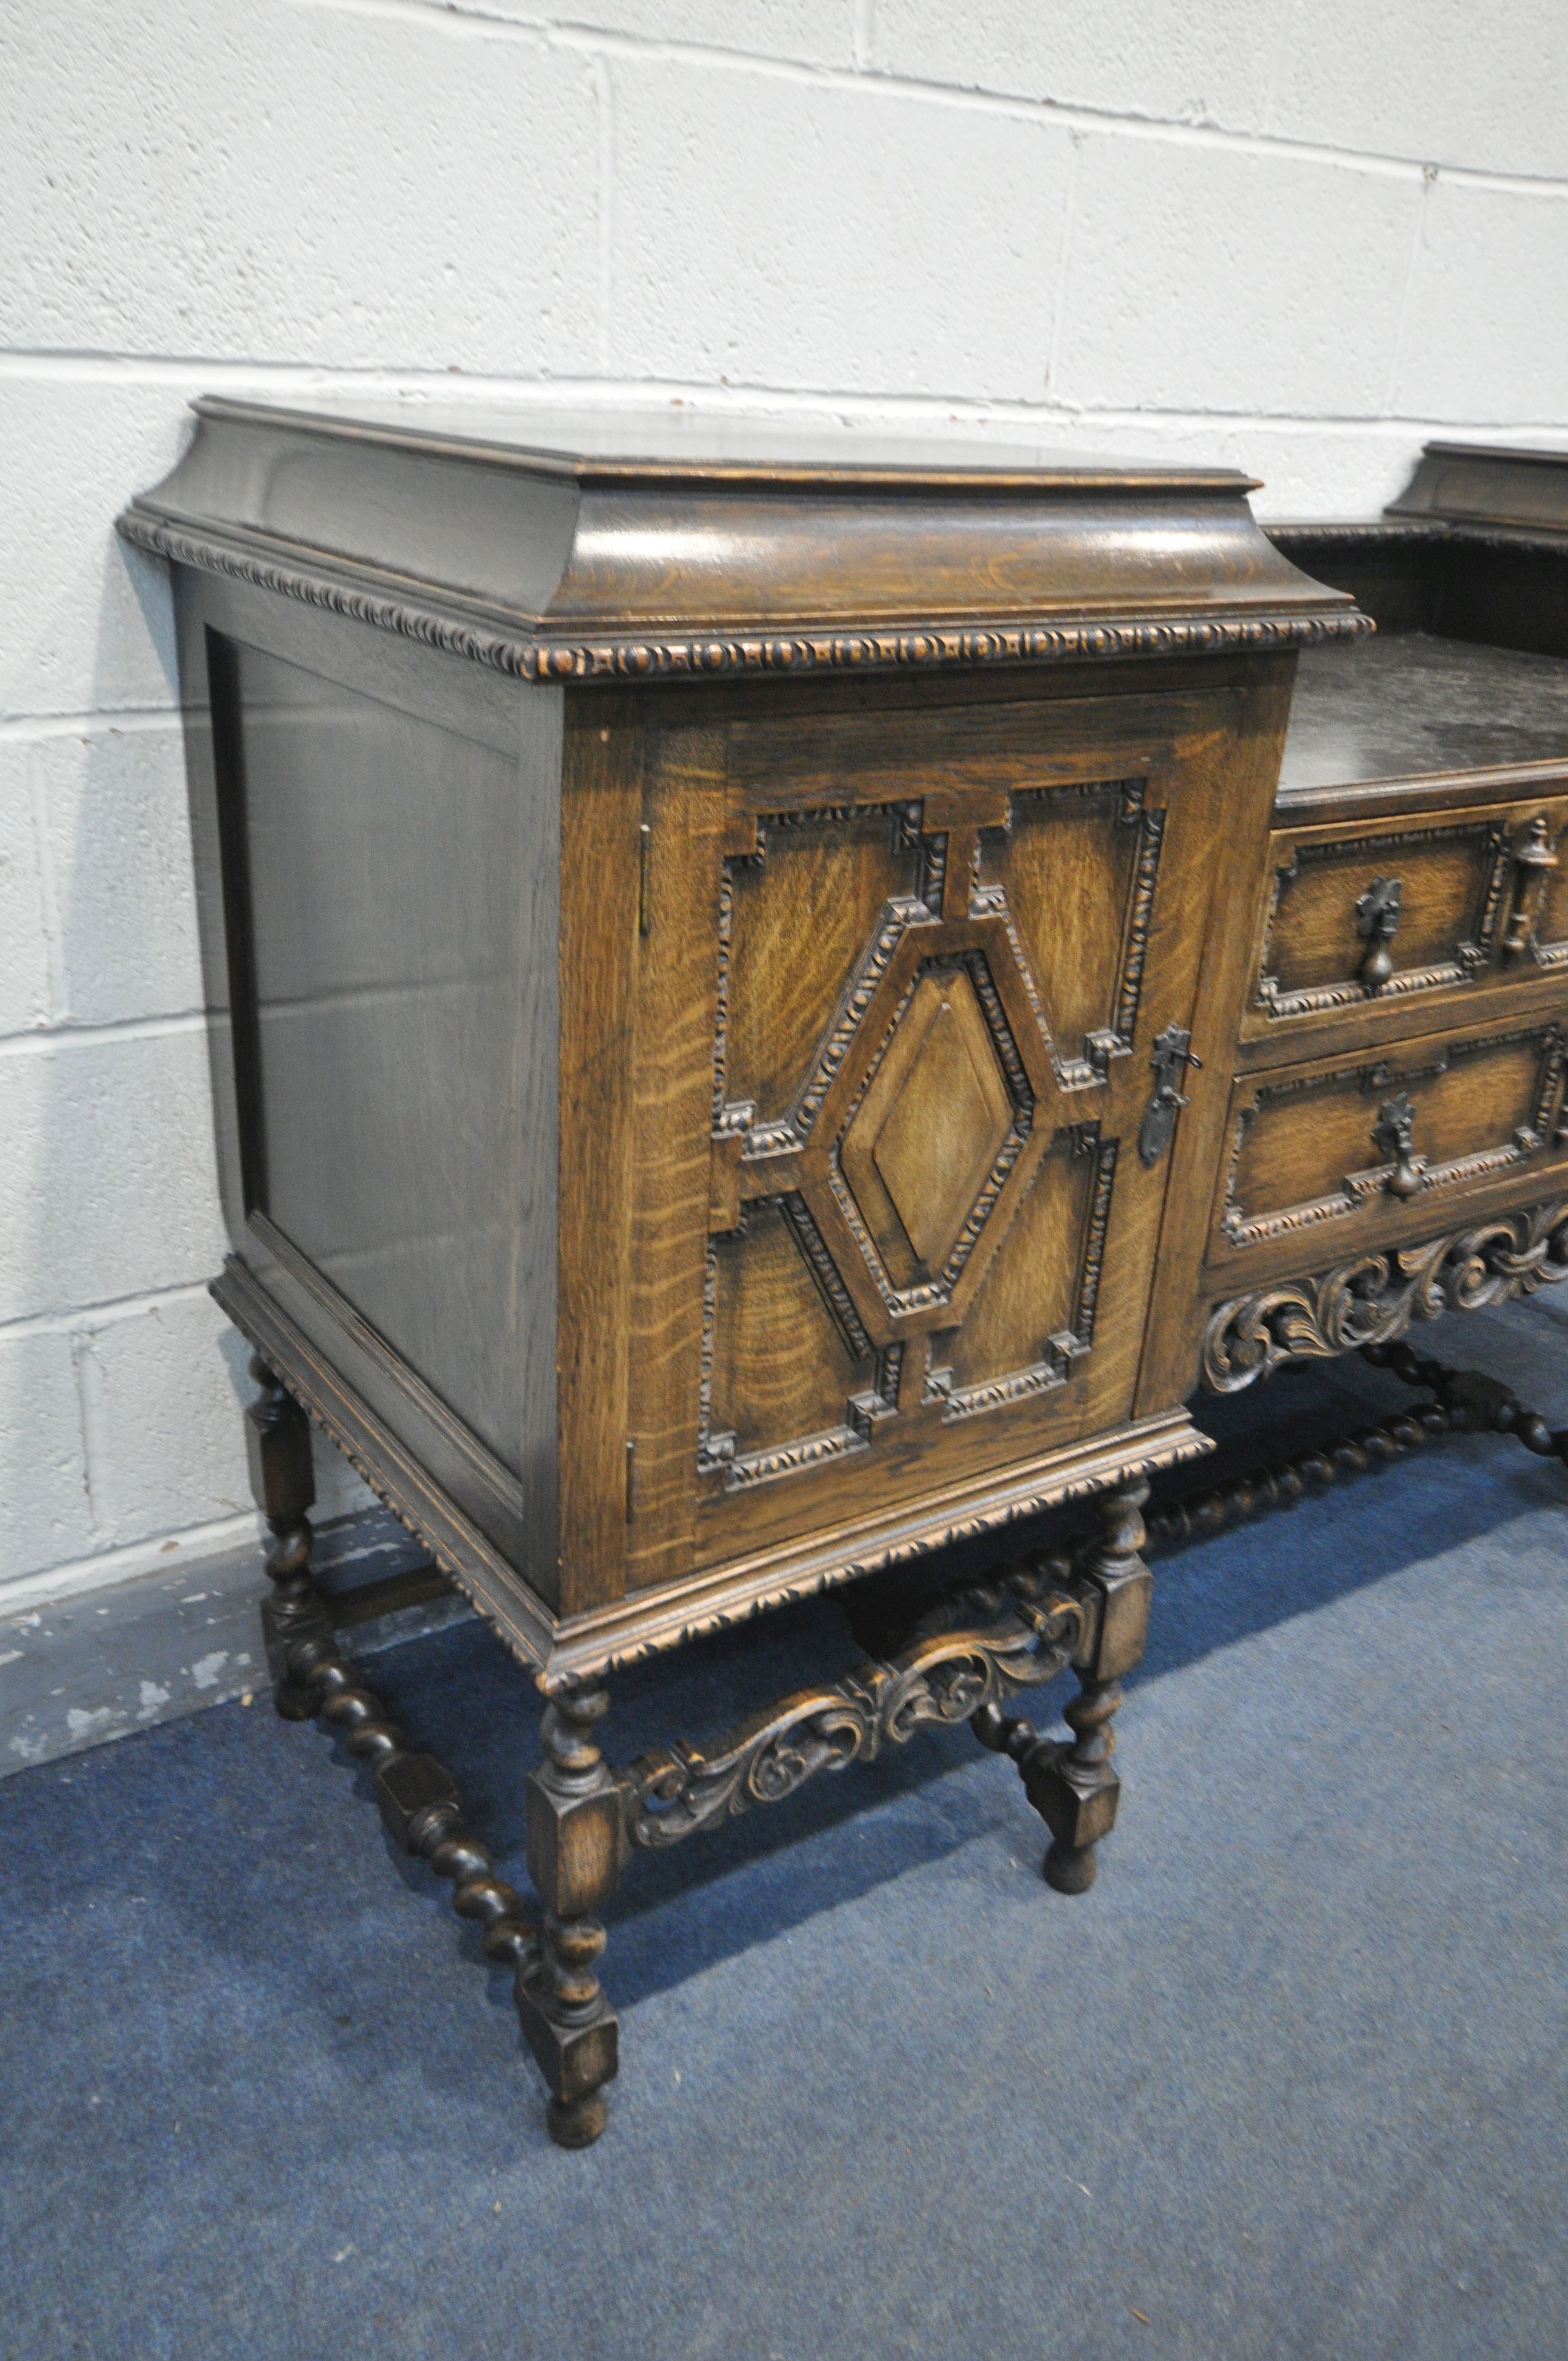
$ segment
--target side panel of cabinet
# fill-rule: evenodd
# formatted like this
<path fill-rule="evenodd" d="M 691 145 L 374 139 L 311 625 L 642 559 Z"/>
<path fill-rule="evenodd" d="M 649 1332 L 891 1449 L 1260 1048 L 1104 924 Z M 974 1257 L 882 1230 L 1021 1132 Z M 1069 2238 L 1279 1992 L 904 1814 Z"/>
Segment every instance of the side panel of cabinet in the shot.
<path fill-rule="evenodd" d="M 556 962 L 561 698 L 240 584 L 181 575 L 177 591 L 187 744 L 225 1211 L 236 1256 L 311 1346 L 544 1598 L 554 1597 L 556 1560 Z"/>
<path fill-rule="evenodd" d="M 823 717 L 813 728 L 761 720 L 649 737 L 644 778 L 647 873 L 640 879 L 626 1512 L 632 1587 L 897 1510 L 930 1488 L 1040 1457 L 1131 1417 L 1169 1157 L 1138 1153 L 1157 1037 L 1190 1022 L 1216 872 L 1212 834 L 1235 742 L 1237 690 L 1207 697 L 1132 697 Z"/>

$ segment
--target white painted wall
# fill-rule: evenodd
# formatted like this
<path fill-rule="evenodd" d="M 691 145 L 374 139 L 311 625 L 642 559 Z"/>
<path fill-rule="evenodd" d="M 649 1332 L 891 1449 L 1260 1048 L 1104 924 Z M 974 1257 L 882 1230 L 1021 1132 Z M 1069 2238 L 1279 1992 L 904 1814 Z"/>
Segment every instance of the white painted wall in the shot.
<path fill-rule="evenodd" d="M 0 593 L 0 1576 L 8 1603 L 228 1544 L 250 1528 L 236 1412 L 244 1359 L 203 1292 L 221 1257 L 166 596 L 159 572 L 115 542 L 114 513 L 176 457 L 187 398 L 204 388 L 293 394 L 323 387 L 595 399 L 631 382 L 670 398 L 1038 434 L 1067 446 L 1237 463 L 1267 479 L 1264 514 L 1375 514 L 1431 432 L 1568 440 L 1568 7 L 1545 0 L 1129 0 L 1098 10 L 1054 0 L 76 0 L 8 10 L 0 35 L 0 443 L 5 527 Z"/>

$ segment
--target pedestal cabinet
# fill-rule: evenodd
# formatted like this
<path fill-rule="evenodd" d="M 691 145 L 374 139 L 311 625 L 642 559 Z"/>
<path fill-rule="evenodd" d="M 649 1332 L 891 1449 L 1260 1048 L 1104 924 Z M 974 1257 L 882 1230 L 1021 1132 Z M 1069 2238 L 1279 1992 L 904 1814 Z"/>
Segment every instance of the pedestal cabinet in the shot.
<path fill-rule="evenodd" d="M 1281 1118 L 1255 1093 L 1241 1166 L 1227 1167 L 1237 1025 L 1284 1026 L 1338 989 L 1328 913 L 1365 865 L 1320 832 L 1282 861 L 1270 819 L 1298 647 L 1368 628 L 1347 595 L 1309 580 L 1262 535 L 1234 473 L 1056 464 L 1036 454 L 818 443 L 659 418 L 297 412 L 205 401 L 181 465 L 121 526 L 174 564 L 229 1262 L 215 1291 L 260 1356 L 257 1479 L 276 1535 L 273 1634 L 287 1710 L 338 1700 L 402 1838 L 458 1880 L 495 1955 L 516 1957 L 524 2021 L 553 2084 L 557 2136 L 591 2138 L 615 2055 L 592 1918 L 625 1856 L 935 1719 L 989 1714 L 1054 1830 L 1057 1882 L 1083 1883 L 1115 1798 L 1106 1722 L 1143 1632 L 1137 1508 L 1147 1472 L 1206 1448 L 1185 1407 L 1221 1170 L 1223 1237 L 1323 1191 L 1317 1164 L 1341 1156 L 1339 1048 Z M 297 1404 L 342 1447 L 537 1675 L 552 1700 L 529 1849 L 546 1917 L 533 1931 L 456 1829 L 455 1801 L 367 1708 L 323 1637 L 308 1578 L 308 1456 Z M 687 1746 L 617 1773 L 598 1741 L 605 1675 L 648 1652 L 1084 1495 L 1108 1496 L 1102 1537 L 1076 1569 L 1023 1571 L 982 1627 L 923 1637 L 716 1754 Z M 1422 974 L 1496 927 L 1484 846 L 1455 829 Z M 1071 1660 L 1083 1683 L 1075 1748 L 1019 1752 L 995 1719 L 1000 1698 Z M 1503 1125 L 1528 1113 L 1550 1052 L 1526 1023 L 1475 1054 Z M 1253 988 L 1254 913 L 1270 894 L 1269 999 Z"/>

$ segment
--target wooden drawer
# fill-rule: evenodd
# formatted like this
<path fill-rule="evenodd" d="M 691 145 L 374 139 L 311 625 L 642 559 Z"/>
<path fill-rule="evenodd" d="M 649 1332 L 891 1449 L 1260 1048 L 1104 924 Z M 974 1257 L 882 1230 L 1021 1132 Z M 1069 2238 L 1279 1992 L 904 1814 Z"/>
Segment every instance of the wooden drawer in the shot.
<path fill-rule="evenodd" d="M 1514 1178 L 1527 1184 L 1542 1172 L 1554 1186 L 1568 1153 L 1568 1116 L 1563 1106 L 1564 1031 L 1552 1016 L 1519 1026 L 1495 1017 L 1487 1027 L 1420 1040 L 1371 1056 L 1339 1055 L 1237 1078 L 1232 1098 L 1227 1154 L 1210 1238 L 1212 1268 L 1274 1248 L 1301 1267 L 1316 1267 L 1464 1218 L 1470 1199 Z"/>
<path fill-rule="evenodd" d="M 1276 829 L 1242 1034 L 1244 1042 L 1294 1039 L 1317 1032 L 1388 1039 L 1427 1030 L 1454 998 L 1524 983 L 1568 962 L 1568 796 L 1542 796 L 1445 811 L 1441 806 L 1357 819 L 1334 818 Z"/>

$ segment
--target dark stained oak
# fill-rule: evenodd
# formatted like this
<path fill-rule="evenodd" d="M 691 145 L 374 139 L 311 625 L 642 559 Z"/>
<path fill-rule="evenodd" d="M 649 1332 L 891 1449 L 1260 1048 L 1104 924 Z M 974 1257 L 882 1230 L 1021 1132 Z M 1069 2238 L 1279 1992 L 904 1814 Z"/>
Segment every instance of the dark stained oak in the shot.
<path fill-rule="evenodd" d="M 1026 662 L 1064 655 L 1284 645 L 1364 627 L 1350 599 L 1303 578 L 1257 531 L 1245 503 L 1250 480 L 1233 470 L 1123 465 L 951 445 L 882 447 L 846 430 L 800 437 L 779 457 L 773 428 L 680 421 L 667 408 L 589 423 L 521 412 L 497 416 L 280 406 L 204 397 L 192 446 L 171 475 L 120 520 L 127 537 L 176 561 L 233 575 L 531 680 L 678 676 Z M 911 517 L 917 500 L 919 555 L 912 565 Z"/>
<path fill-rule="evenodd" d="M 1306 651 L 1301 661 L 1281 770 L 1282 798 L 1349 783 L 1447 774 L 1530 763 L 1568 763 L 1568 665 L 1559 657 L 1412 631 L 1376 636 L 1351 651 L 1333 647 Z"/>
<path fill-rule="evenodd" d="M 561 2145 L 598 2138 L 620 2036 L 598 1975 L 605 1907 L 629 1859 L 955 1719 L 1014 1761 L 1051 1836 L 1047 1878 L 1083 1892 L 1117 1808 L 1111 1723 L 1150 1610 L 1141 1511 L 1151 1475 L 1208 1449 L 1186 1406 L 1198 1382 L 1232 1390 L 1288 1360 L 1397 1340 L 1412 1322 L 1562 1278 L 1568 1142 L 1568 519 L 1562 461 L 1440 454 L 1382 525 L 1257 528 L 1241 476 L 685 421 L 206 402 L 187 456 L 120 524 L 173 564 L 228 1263 L 214 1290 L 258 1352 L 252 1472 L 272 1537 L 268 1630 L 280 1712 L 336 1723 L 376 1769 L 387 1822 L 507 1959 Z M 466 1829 L 446 1773 L 410 1748 L 342 1658 L 311 1580 L 309 1418 L 340 1446 L 535 1675 L 549 1702 L 527 1816 L 535 1925 Z M 869 1662 L 705 1744 L 681 1740 L 618 1772 L 602 1741 L 613 1671 L 729 1623 L 768 1646 L 767 1608 L 872 1575 L 884 1633 Z M 917 1562 L 1078 1499 L 1096 1520 L 1075 1561 L 1014 1566 L 922 1619 Z M 1069 1661 L 1080 1677 L 1064 1744 L 1001 1708 Z"/>
<path fill-rule="evenodd" d="M 1386 511 L 1390 518 L 1431 518 L 1480 530 L 1517 530 L 1548 539 L 1560 534 L 1568 542 L 1568 452 L 1436 441 L 1426 445 L 1409 486 Z"/>

